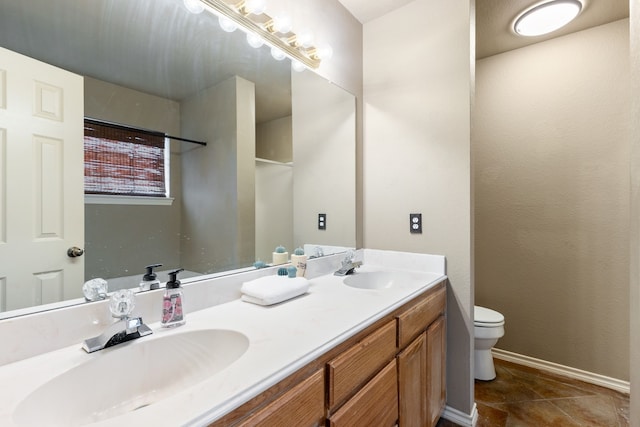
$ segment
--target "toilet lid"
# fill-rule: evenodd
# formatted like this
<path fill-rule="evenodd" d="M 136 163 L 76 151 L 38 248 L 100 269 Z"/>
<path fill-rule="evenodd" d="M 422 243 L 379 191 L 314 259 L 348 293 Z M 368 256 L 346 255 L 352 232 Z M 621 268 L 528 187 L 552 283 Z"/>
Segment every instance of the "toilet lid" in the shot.
<path fill-rule="evenodd" d="M 493 325 L 504 324 L 504 316 L 500 313 L 496 311 L 483 307 L 479 306 L 474 306 L 474 324 L 489 325 Z"/>

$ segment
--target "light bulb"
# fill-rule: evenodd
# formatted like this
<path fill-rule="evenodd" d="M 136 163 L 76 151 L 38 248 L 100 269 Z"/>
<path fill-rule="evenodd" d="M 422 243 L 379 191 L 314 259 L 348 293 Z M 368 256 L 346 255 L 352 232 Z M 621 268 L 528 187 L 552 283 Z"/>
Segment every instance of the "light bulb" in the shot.
<path fill-rule="evenodd" d="M 264 40 L 259 36 L 257 34 L 251 33 L 247 33 L 246 38 L 249 45 L 254 48 L 259 48 L 264 44 Z"/>
<path fill-rule="evenodd" d="M 292 24 L 291 19 L 288 15 L 282 14 L 273 18 L 273 30 L 282 34 L 285 34 L 290 32 L 292 28 Z"/>
<path fill-rule="evenodd" d="M 200 0 L 183 0 L 184 5 L 188 11 L 194 14 L 198 14 L 204 11 L 204 6 L 201 2 Z"/>
<path fill-rule="evenodd" d="M 259 15 L 265 12 L 266 8 L 266 4 L 265 0 L 246 0 L 244 6 L 245 9 L 247 13 L 253 14 L 255 15 Z"/>
<path fill-rule="evenodd" d="M 330 45 L 325 43 L 326 44 L 319 45 L 317 49 L 317 56 L 322 60 L 330 59 L 333 55 L 333 49 Z"/>
<path fill-rule="evenodd" d="M 297 39 L 298 44 L 304 48 L 308 48 L 312 46 L 313 44 L 314 37 L 313 33 L 309 30 L 303 30 L 298 34 Z"/>
<path fill-rule="evenodd" d="M 284 52 L 283 52 L 279 49 L 275 47 L 272 47 L 271 50 L 271 54 L 273 58 L 279 61 L 283 60 L 286 56 Z"/>
<path fill-rule="evenodd" d="M 307 69 L 307 67 L 301 62 L 296 60 L 292 60 L 292 69 L 297 72 L 301 72 Z"/>
<path fill-rule="evenodd" d="M 229 33 L 233 32 L 237 29 L 237 25 L 235 22 L 228 18 L 221 16 L 219 18 L 219 24 L 222 29 L 226 32 L 230 32 Z"/>
<path fill-rule="evenodd" d="M 516 34 L 524 36 L 538 36 L 552 32 L 564 26 L 573 20 L 580 12 L 583 4 L 577 0 L 553 0 L 536 6 L 522 13 L 516 20 L 513 27 Z"/>

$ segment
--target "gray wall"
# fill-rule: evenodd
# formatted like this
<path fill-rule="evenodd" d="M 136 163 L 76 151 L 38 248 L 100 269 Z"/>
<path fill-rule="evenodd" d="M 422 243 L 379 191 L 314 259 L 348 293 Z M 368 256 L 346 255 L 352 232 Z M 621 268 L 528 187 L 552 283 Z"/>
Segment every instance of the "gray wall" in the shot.
<path fill-rule="evenodd" d="M 171 142 L 171 186 L 170 193 L 175 200 L 172 206 L 146 206 L 85 204 L 85 275 L 86 279 L 95 277 L 110 278 L 144 273 L 144 266 L 156 263 L 164 263 L 164 269 L 179 267 L 180 201 L 180 176 L 179 143 Z M 91 78 L 85 77 L 85 116 L 167 133 L 171 135 L 180 135 L 180 104 L 174 101 L 147 94 Z"/>
<path fill-rule="evenodd" d="M 629 143 L 630 130 L 629 20 L 623 20 L 480 60 L 477 64 L 473 141 L 475 197 L 476 304 L 493 308 L 504 314 L 506 334 L 498 343 L 498 348 L 623 380 L 629 379 Z"/>
<path fill-rule="evenodd" d="M 253 83 L 238 77 L 232 77 L 182 102 L 182 137 L 207 141 L 207 147 L 191 147 L 182 151 L 182 191 L 183 199 L 181 221 L 181 238 L 180 245 L 183 257 L 183 267 L 189 270 L 209 273 L 236 268 L 241 265 L 252 265 L 255 254 L 255 88 Z"/>

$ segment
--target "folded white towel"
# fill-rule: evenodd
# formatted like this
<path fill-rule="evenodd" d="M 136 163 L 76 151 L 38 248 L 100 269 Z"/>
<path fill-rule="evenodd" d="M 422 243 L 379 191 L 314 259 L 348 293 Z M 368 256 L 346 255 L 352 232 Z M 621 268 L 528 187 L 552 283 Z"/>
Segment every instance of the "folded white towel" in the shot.
<path fill-rule="evenodd" d="M 295 297 L 306 293 L 309 287 L 309 282 L 306 278 L 300 277 L 290 278 L 286 276 L 265 276 L 242 284 L 241 291 L 243 293 L 242 300 L 256 304 L 263 305 L 272 305 Z"/>

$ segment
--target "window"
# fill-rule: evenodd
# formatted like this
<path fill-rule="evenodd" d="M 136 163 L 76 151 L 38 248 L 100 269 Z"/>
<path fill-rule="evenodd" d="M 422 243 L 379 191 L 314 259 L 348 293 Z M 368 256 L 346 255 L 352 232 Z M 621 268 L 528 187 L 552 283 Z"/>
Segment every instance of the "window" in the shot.
<path fill-rule="evenodd" d="M 168 197 L 168 156 L 166 152 L 166 139 L 164 134 L 129 127 L 85 118 L 84 142 L 85 188 L 85 194 L 100 195 L 129 196 Z"/>

